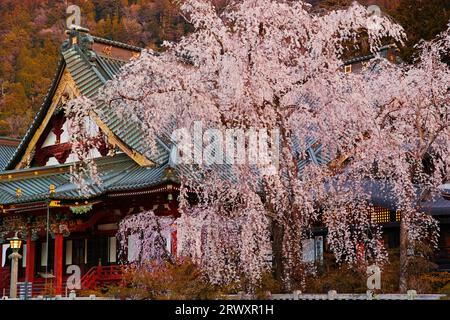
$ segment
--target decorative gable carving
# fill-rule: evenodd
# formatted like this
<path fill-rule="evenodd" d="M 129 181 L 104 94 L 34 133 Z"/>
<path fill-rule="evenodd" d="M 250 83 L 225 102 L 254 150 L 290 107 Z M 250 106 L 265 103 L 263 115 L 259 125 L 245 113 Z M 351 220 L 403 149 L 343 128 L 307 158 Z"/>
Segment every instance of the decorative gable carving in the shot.
<path fill-rule="evenodd" d="M 118 72 L 117 65 L 122 65 L 127 61 L 139 55 L 141 48 L 91 36 L 88 30 L 83 28 L 75 28 L 67 31 L 68 38 L 61 47 L 62 59 L 59 65 L 57 75 L 52 84 L 51 89 L 38 115 L 10 165 L 17 169 L 33 166 L 45 166 L 49 161 L 54 164 L 77 161 L 79 159 L 69 151 L 70 146 L 69 138 L 63 115 L 65 107 L 70 100 L 81 95 L 82 92 L 91 98 L 95 99 L 96 90 L 110 77 Z M 109 128 L 100 114 L 93 111 L 89 114 L 90 119 L 96 124 L 97 130 L 103 134 L 94 137 L 98 140 L 92 151 L 92 157 L 105 156 L 112 153 L 115 148 L 119 149 L 141 166 L 150 166 L 155 164 L 151 160 L 132 146 L 128 145 L 129 141 L 120 140 L 125 137 L 115 135 L 119 133 Z M 114 67 L 109 67 L 110 63 L 114 63 Z M 70 75 L 73 71 L 75 79 Z M 107 60 L 101 60 L 106 56 Z M 120 135 L 124 132 L 119 131 Z M 88 85 L 92 82 L 92 86 Z"/>
<path fill-rule="evenodd" d="M 52 103 L 43 121 L 33 137 L 21 162 L 19 163 L 20 167 L 41 166 L 59 164 L 65 164 L 69 159 L 73 161 L 74 157 L 69 157 L 72 151 L 67 132 L 67 125 L 64 110 L 68 102 L 78 96 L 79 92 L 71 76 L 66 70 L 63 75 L 53 98 Z M 109 147 L 103 134 L 100 130 L 97 135 L 93 137 L 98 153 L 94 150 L 93 154 L 106 156 L 109 150 Z M 90 120 L 95 125 L 94 121 Z"/>

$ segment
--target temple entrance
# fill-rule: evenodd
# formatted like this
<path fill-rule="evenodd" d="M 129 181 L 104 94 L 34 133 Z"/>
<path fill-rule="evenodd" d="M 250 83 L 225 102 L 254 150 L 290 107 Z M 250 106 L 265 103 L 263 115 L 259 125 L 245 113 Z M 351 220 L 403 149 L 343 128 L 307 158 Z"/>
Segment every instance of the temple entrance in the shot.
<path fill-rule="evenodd" d="M 88 248 L 89 248 L 87 256 L 87 262 L 90 267 L 94 266 L 103 265 L 109 265 L 108 256 L 108 237 L 102 236 L 103 237 L 92 238 L 88 240 Z"/>

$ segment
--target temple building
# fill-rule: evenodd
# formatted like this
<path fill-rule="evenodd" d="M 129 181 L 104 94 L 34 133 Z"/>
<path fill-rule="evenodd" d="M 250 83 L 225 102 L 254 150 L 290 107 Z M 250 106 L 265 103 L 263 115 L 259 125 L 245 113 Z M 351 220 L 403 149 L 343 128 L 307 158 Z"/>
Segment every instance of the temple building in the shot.
<path fill-rule="evenodd" d="M 45 284 L 52 283 L 55 295 L 64 293 L 67 266 L 75 264 L 81 267 L 82 276 L 82 287 L 88 289 L 105 282 L 117 280 L 120 276 L 118 245 L 115 237 L 119 221 L 126 215 L 151 209 L 158 215 L 177 215 L 176 199 L 178 188 L 172 169 L 168 166 L 169 148 L 160 142 L 157 152 L 150 152 L 141 141 L 142 134 L 137 126 L 120 120 L 104 106 L 100 112 L 93 114 L 86 120 L 95 146 L 90 155 L 97 163 L 102 183 L 88 185 L 88 194 L 81 194 L 77 186 L 71 181 L 70 164 L 79 159 L 71 151 L 66 120 L 64 114 L 64 106 L 70 99 L 82 95 L 95 100 L 98 90 L 110 79 L 132 58 L 139 56 L 141 48 L 91 36 L 84 28 L 68 30 L 68 38 L 61 47 L 61 55 L 54 79 L 40 108 L 20 144 L 3 138 L 0 142 L 0 164 L 4 170 L 0 171 L 0 263 L 0 293 L 8 295 L 10 271 L 9 246 L 7 239 L 17 233 L 25 241 L 20 251 L 22 258 L 19 262 L 19 281 L 32 282 L 32 294 L 42 294 Z M 167 235 L 167 244 L 175 249 L 174 232 Z"/>
<path fill-rule="evenodd" d="M 7 239 L 17 234 L 23 241 L 20 251 L 22 257 L 19 261 L 19 282 L 31 283 L 31 294 L 36 295 L 45 293 L 50 283 L 53 294 L 64 294 L 66 289 L 67 266 L 78 265 L 81 269 L 81 289 L 88 289 L 120 279 L 121 273 L 120 261 L 130 257 L 119 257 L 119 245 L 115 236 L 120 222 L 125 216 L 146 210 L 153 210 L 157 215 L 178 216 L 177 198 L 179 187 L 175 169 L 170 166 L 170 146 L 159 139 L 156 150 L 143 143 L 143 133 L 137 125 L 119 118 L 107 106 L 98 101 L 98 110 L 92 111 L 87 120 L 94 145 L 91 156 L 97 164 L 101 180 L 100 185 L 88 180 L 88 194 L 81 194 L 78 187 L 71 179 L 71 164 L 79 160 L 72 152 L 64 109 L 65 104 L 71 99 L 82 95 L 95 101 L 99 88 L 118 73 L 123 65 L 140 54 L 141 48 L 93 36 L 84 28 L 73 28 L 67 32 L 68 37 L 61 47 L 61 55 L 53 81 L 41 106 L 21 142 L 0 138 L 0 294 L 8 295 L 10 279 L 10 249 Z M 430 212 L 441 220 L 441 238 L 442 264 L 450 268 L 450 192 L 430 207 Z M 381 197 L 373 200 L 379 209 L 374 215 L 374 220 L 383 223 L 388 247 L 397 247 L 399 218 L 394 205 Z M 344 66 L 346 73 L 356 70 L 373 56 L 367 56 L 350 62 Z M 168 250 L 176 254 L 176 229 L 165 234 Z M 300 161 L 322 162 L 317 156 L 316 144 L 312 143 L 307 153 L 309 157 Z M 392 60 L 392 47 L 385 47 L 386 56 Z"/>

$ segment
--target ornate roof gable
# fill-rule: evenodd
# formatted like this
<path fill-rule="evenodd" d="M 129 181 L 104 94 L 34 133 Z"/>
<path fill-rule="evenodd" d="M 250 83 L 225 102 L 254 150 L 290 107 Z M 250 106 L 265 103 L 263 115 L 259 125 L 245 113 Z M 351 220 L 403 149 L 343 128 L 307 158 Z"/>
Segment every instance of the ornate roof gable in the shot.
<path fill-rule="evenodd" d="M 168 156 L 168 147 L 160 143 L 157 153 L 150 154 L 149 147 L 144 145 L 142 141 L 143 134 L 138 124 L 126 122 L 111 111 L 104 103 L 97 101 L 98 90 L 109 80 L 119 73 L 122 66 L 126 64 L 131 58 L 139 56 L 141 48 L 109 40 L 91 36 L 87 29 L 77 27 L 65 32 L 68 36 L 61 47 L 61 56 L 53 82 L 45 98 L 30 127 L 7 165 L 6 170 L 19 169 L 29 167 L 34 161 L 36 148 L 52 130 L 51 123 L 55 121 L 54 116 L 61 111 L 57 108 L 66 100 L 81 95 L 99 103 L 96 112 L 91 113 L 90 117 L 106 136 L 111 148 L 117 147 L 141 166 L 146 166 L 166 163 Z M 43 165 L 38 161 L 37 165 Z"/>

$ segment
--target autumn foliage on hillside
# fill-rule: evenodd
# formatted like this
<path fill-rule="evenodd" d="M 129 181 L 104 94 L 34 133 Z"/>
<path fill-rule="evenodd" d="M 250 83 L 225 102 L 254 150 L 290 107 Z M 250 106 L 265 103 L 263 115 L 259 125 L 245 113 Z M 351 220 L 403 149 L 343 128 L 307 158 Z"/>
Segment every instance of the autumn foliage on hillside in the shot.
<path fill-rule="evenodd" d="M 24 134 L 30 121 L 42 102 L 45 94 L 51 83 L 57 64 L 60 46 L 64 38 L 66 1 L 46 0 L 0 0 L 0 135 L 19 137 Z M 80 5 L 82 13 L 82 25 L 89 28 L 92 34 L 98 36 L 144 47 L 160 48 L 163 40 L 175 41 L 188 32 L 190 27 L 179 13 L 179 8 L 175 1 L 165 0 L 100 0 L 89 1 L 80 0 L 73 0 L 68 3 Z"/>

